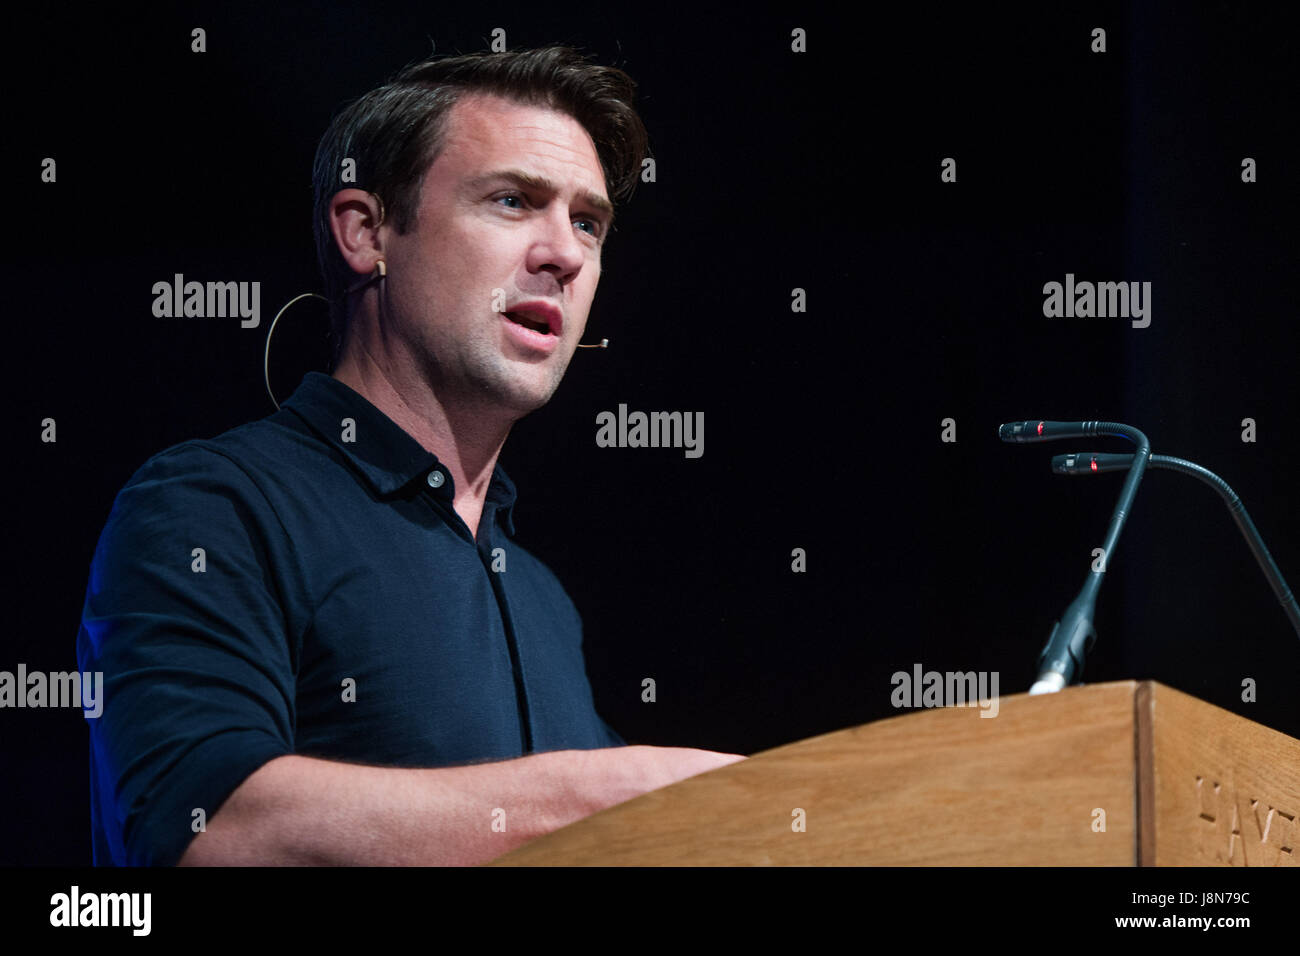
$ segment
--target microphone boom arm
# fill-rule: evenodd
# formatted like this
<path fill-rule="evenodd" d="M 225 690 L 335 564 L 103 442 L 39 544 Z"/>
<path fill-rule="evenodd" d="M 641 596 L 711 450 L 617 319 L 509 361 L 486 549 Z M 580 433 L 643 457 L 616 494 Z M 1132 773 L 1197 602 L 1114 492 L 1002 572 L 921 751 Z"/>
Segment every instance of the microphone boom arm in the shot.
<path fill-rule="evenodd" d="M 998 436 L 1005 442 L 1027 443 L 1083 437 L 1106 436 L 1122 437 L 1137 445 L 1137 451 L 1131 458 L 1129 469 L 1103 543 L 1100 570 L 1094 565 L 1078 595 L 1065 610 L 1053 629 L 1038 659 L 1038 677 L 1028 693 L 1033 694 L 1055 692 L 1072 683 L 1081 675 L 1085 659 L 1096 639 L 1093 621 L 1097 594 L 1125 523 L 1150 456 L 1150 442 L 1142 431 L 1122 423 L 1093 421 L 1074 423 L 1063 422 L 1028 421 L 1001 425 Z"/>
<path fill-rule="evenodd" d="M 1241 500 L 1225 480 L 1207 469 L 1187 460 L 1171 456 L 1151 455 L 1148 467 L 1170 470 L 1194 477 L 1213 488 L 1222 498 L 1293 628 L 1300 637 L 1300 610 L 1295 596 L 1287 584 Z M 1077 454 L 1056 456 L 1053 460 L 1053 470 L 1059 474 L 1080 474 L 1109 472 L 1129 467 L 1129 455 L 1089 455 Z M 1087 467 L 1080 469 L 1075 463 L 1084 458 L 1089 459 Z"/>

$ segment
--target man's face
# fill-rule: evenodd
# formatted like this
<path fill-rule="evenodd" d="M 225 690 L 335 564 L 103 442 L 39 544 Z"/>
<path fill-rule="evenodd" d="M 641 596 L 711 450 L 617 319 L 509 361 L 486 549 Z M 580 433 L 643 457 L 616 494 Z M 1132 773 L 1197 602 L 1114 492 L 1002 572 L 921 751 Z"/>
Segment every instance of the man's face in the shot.
<path fill-rule="evenodd" d="M 602 170 L 594 145 L 583 127 L 569 115 L 492 96 L 472 95 L 461 99 L 449 113 L 444 148 L 424 177 L 416 227 L 405 236 L 390 233 L 385 249 L 388 271 L 386 287 L 398 334 L 441 401 L 496 406 L 521 416 L 545 403 L 554 393 L 584 331 L 601 270 L 601 247 L 611 219 Z M 531 330 L 528 325 L 550 325 L 546 334 Z"/>

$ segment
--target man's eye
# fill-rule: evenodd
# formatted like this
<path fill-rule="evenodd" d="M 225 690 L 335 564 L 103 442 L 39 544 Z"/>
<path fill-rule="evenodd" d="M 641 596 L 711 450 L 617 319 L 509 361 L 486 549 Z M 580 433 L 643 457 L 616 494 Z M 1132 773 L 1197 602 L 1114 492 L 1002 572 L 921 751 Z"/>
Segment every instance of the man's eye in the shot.
<path fill-rule="evenodd" d="M 498 197 L 497 196 L 496 202 L 511 202 L 518 203 L 518 205 L 507 207 L 510 208 L 522 208 L 523 198 L 516 194 L 510 194 Z"/>
<path fill-rule="evenodd" d="M 585 224 L 588 228 L 589 233 L 595 237 L 599 238 L 599 226 L 595 221 L 588 219 L 580 219 L 575 221 L 580 224 Z"/>

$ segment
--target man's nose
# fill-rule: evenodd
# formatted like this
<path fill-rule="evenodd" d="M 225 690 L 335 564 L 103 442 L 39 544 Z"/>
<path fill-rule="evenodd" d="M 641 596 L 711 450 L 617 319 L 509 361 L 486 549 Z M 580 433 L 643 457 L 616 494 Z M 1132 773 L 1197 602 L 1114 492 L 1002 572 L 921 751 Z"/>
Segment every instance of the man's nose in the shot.
<path fill-rule="evenodd" d="M 577 234 L 568 211 L 557 207 L 547 215 L 540 225 L 540 232 L 530 251 L 530 256 L 533 260 L 529 265 L 533 271 L 545 270 L 553 272 L 562 284 L 569 282 L 578 274 L 586 260 L 586 250 Z"/>

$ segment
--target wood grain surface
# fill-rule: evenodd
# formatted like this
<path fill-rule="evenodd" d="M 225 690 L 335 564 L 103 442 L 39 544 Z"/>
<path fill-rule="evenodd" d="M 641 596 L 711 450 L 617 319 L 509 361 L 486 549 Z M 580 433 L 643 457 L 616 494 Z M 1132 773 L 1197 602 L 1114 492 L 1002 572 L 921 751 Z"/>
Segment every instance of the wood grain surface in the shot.
<path fill-rule="evenodd" d="M 779 747 L 615 806 L 532 842 L 494 861 L 492 865 L 1102 865 L 1133 866 L 1137 860 L 1136 681 L 1071 688 L 1054 695 L 1003 697 L 996 717 L 982 717 L 979 706 L 921 710 Z M 806 828 L 801 832 L 794 826 L 802 810 Z"/>

